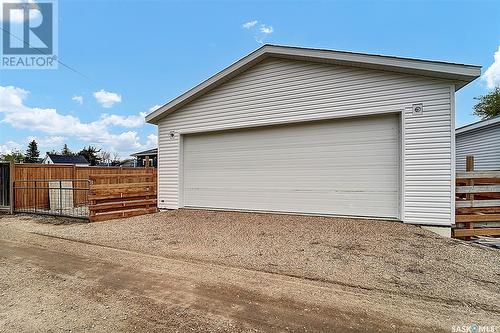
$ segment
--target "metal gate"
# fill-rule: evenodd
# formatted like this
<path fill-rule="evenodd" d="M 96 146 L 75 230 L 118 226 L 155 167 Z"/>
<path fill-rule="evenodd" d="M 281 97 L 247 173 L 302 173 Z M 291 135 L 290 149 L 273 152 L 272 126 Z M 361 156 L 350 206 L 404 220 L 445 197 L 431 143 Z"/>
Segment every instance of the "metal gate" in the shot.
<path fill-rule="evenodd" d="M 10 210 L 10 163 L 6 162 L 0 162 L 0 210 Z"/>
<path fill-rule="evenodd" d="M 70 217 L 89 219 L 89 198 L 90 181 L 87 179 L 37 179 L 35 180 L 16 180 L 13 187 L 14 197 L 14 211 L 22 213 L 31 213 Z"/>

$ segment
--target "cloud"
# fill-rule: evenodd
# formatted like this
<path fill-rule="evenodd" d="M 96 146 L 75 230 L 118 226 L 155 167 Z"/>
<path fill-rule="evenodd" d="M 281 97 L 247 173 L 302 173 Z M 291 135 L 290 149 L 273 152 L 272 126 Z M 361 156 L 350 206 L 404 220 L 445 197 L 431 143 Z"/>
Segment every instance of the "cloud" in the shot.
<path fill-rule="evenodd" d="M 56 150 L 60 150 L 64 144 L 66 139 L 66 137 L 62 136 L 48 136 L 42 137 L 32 136 L 28 136 L 25 140 L 26 147 L 29 142 L 30 142 L 34 140 L 37 142 L 41 157 L 42 156 L 44 155 L 46 151 Z"/>
<path fill-rule="evenodd" d="M 91 122 L 83 122 L 75 116 L 60 114 L 55 108 L 41 108 L 28 106 L 24 103 L 29 94 L 26 90 L 11 86 L 0 86 L 0 111 L 4 116 L 0 123 L 8 124 L 15 128 L 42 132 L 51 138 L 53 144 L 62 144 L 64 138 L 69 137 L 83 141 L 89 144 L 95 144 L 114 151 L 128 153 L 136 150 L 149 148 L 152 139 L 148 136 L 146 143 L 142 144 L 137 131 L 128 131 L 116 134 L 110 131 L 112 127 L 136 128 L 143 125 L 146 112 L 141 112 L 136 115 L 125 116 L 112 114 L 102 114 L 99 119 Z M 48 137 L 45 144 L 49 145 Z"/>
<path fill-rule="evenodd" d="M 19 151 L 23 148 L 22 147 L 19 143 L 12 141 L 8 141 L 4 144 L 0 144 L 0 155 L 9 154 L 16 150 Z"/>
<path fill-rule="evenodd" d="M 141 112 L 137 115 L 123 116 L 111 114 L 112 115 L 106 114 L 102 114 L 99 121 L 102 125 L 107 126 L 120 126 L 129 128 L 138 127 L 143 125 L 145 121 L 146 112 Z"/>
<path fill-rule="evenodd" d="M 272 26 L 267 26 L 264 24 L 262 24 L 259 29 L 260 32 L 264 34 L 269 34 L 273 33 L 274 30 Z"/>
<path fill-rule="evenodd" d="M 482 77 L 483 80 L 485 80 L 489 89 L 492 89 L 498 86 L 500 86 L 500 46 L 498 46 L 498 50 L 494 53 L 494 61 L 492 65 L 485 71 Z"/>
<path fill-rule="evenodd" d="M 106 91 L 102 89 L 101 90 L 93 93 L 93 95 L 98 103 L 101 104 L 102 107 L 107 108 L 111 108 L 115 103 L 119 103 L 123 100 L 122 99 L 121 95 L 116 93 Z"/>
<path fill-rule="evenodd" d="M 259 22 L 256 20 L 252 20 L 247 22 L 242 25 L 243 28 L 248 29 L 252 28 Z"/>
<path fill-rule="evenodd" d="M 78 96 L 76 95 L 72 97 L 72 100 L 76 102 L 81 105 L 83 104 L 83 96 Z"/>
<path fill-rule="evenodd" d="M 129 132 L 124 132 L 117 135 L 112 134 L 108 139 L 107 137 L 104 141 L 100 142 L 104 144 L 109 144 L 108 140 L 112 140 L 115 142 L 112 146 L 112 150 L 123 151 L 130 151 L 131 147 L 134 151 L 138 150 L 142 150 L 157 147 L 157 135 L 153 134 L 148 135 L 145 143 L 141 145 L 137 132 L 133 131 L 127 131 Z"/>
<path fill-rule="evenodd" d="M 0 144 L 0 155 L 12 153 L 13 151 L 17 151 L 24 152 L 29 142 L 34 140 L 37 142 L 40 153 L 42 158 L 46 151 L 54 150 L 59 150 L 63 145 L 66 139 L 65 137 L 59 136 L 49 136 L 43 137 L 31 136 L 27 136 L 23 141 L 22 145 L 18 143 L 11 140 L 6 142 L 5 144 Z"/>
<path fill-rule="evenodd" d="M 145 144 L 146 148 L 153 148 L 157 147 L 158 143 L 158 136 L 154 134 L 151 134 L 147 136 L 147 140 Z"/>
<path fill-rule="evenodd" d="M 254 36 L 254 38 L 258 43 L 263 44 L 265 39 L 271 34 L 274 32 L 274 28 L 272 26 L 264 24 L 259 24 L 261 25 L 257 26 L 258 21 L 256 20 L 252 20 L 254 21 L 250 21 L 243 24 L 242 27 L 253 32 Z"/>

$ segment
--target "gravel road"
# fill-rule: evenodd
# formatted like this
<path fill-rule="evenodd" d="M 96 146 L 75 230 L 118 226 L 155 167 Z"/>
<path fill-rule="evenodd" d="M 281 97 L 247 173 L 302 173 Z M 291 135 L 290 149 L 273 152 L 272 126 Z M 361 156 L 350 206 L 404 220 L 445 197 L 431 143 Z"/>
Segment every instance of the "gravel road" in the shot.
<path fill-rule="evenodd" d="M 128 219 L 89 224 L 53 218 L 22 215 L 0 217 L 0 332 L 82 331 L 172 331 L 285 331 L 307 332 L 316 331 L 389 332 L 400 331 L 451 331 L 453 325 L 479 324 L 500 326 L 500 251 L 443 238 L 416 227 L 385 221 L 187 210 L 179 210 Z"/>

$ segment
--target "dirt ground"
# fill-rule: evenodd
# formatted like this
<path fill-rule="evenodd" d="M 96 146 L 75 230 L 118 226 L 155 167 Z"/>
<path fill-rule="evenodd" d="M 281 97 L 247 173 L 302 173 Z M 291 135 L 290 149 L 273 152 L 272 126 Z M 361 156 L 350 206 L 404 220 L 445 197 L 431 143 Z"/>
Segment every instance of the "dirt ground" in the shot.
<path fill-rule="evenodd" d="M 127 219 L 88 224 L 62 219 L 26 215 L 0 216 L 0 332 L 113 332 L 187 332 L 268 332 L 415 332 L 451 332 L 453 327 L 475 323 L 486 326 L 497 325 L 500 332 L 500 251 L 456 240 L 442 238 L 418 227 L 385 221 L 190 210 L 180 210 Z"/>

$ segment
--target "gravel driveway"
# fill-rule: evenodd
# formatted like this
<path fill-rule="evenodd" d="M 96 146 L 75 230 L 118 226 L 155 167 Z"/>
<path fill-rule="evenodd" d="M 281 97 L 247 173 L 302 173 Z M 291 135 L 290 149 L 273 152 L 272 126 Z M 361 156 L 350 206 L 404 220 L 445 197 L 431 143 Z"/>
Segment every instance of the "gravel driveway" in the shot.
<path fill-rule="evenodd" d="M 455 240 L 442 238 L 418 227 L 387 221 L 191 210 L 179 210 L 120 220 L 89 224 L 77 224 L 54 218 L 27 216 L 3 217 L 0 224 L 2 238 L 26 239 L 26 243 L 32 243 L 31 237 L 38 237 L 36 242 L 53 242 L 81 250 L 98 245 L 101 252 L 108 248 L 130 254 L 130 258 L 145 255 L 162 260 L 173 260 L 184 269 L 193 265 L 208 265 L 201 275 L 182 276 L 210 286 L 204 292 L 209 292 L 213 299 L 225 294 L 230 300 L 240 294 L 251 299 L 254 291 L 269 303 L 271 296 L 275 308 L 287 309 L 288 314 L 299 315 L 291 310 L 297 307 L 318 308 L 318 317 L 307 324 L 287 327 L 292 331 L 344 329 L 349 328 L 353 331 L 393 331 L 395 327 L 400 331 L 430 330 L 451 331 L 453 325 L 466 325 L 474 322 L 485 325 L 500 325 L 500 251 Z M 274 330 L 277 326 L 265 325 L 269 317 L 260 318 L 260 325 L 233 315 L 240 330 Z M 219 313 L 221 324 L 217 329 L 227 328 L 224 315 Z M 247 276 L 231 280 L 231 271 Z M 286 284 L 291 281 L 297 283 L 291 292 Z M 213 308 L 208 304 L 204 311 L 213 315 Z M 229 276 L 218 275 L 217 270 L 222 268 Z M 263 286 L 250 285 L 256 278 Z M 213 290 L 214 285 L 222 286 L 219 293 Z M 311 298 L 319 287 L 325 290 Z M 351 325 L 345 326 L 345 318 L 350 318 Z M 261 287 L 273 290 L 256 290 Z M 188 297 L 200 297 L 195 293 Z M 279 328 L 286 331 L 286 325 Z"/>

